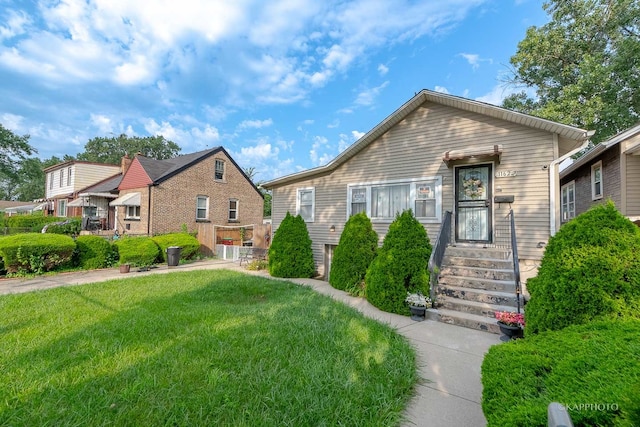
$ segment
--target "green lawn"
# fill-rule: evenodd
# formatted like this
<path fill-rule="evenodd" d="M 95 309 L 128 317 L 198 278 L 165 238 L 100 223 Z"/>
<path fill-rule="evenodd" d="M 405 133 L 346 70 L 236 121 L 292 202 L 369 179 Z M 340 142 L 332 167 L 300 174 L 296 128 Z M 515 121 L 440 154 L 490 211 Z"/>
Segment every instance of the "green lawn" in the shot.
<path fill-rule="evenodd" d="M 228 271 L 218 270 L 156 275 L 0 297 L 0 425 L 22 426 L 65 425 L 168 425 L 187 426 L 210 425 L 248 426 L 397 425 L 417 379 L 415 353 L 406 340 L 389 328 L 366 318 L 352 309 L 298 285 Z"/>

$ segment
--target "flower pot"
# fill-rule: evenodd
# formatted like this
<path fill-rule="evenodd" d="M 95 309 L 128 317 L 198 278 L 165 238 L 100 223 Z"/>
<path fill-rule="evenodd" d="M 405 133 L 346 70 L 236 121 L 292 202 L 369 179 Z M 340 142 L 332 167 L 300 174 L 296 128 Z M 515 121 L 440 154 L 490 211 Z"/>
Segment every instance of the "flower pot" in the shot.
<path fill-rule="evenodd" d="M 411 319 L 417 321 L 421 321 L 425 320 L 426 307 L 409 306 L 411 313 Z"/>
<path fill-rule="evenodd" d="M 506 338 L 504 341 L 509 341 L 507 340 L 522 338 L 523 336 L 523 330 L 520 326 L 516 326 L 508 325 L 502 322 L 498 321 L 497 323 L 499 327 L 501 332 L 503 333 Z"/>
<path fill-rule="evenodd" d="M 130 271 L 130 264 L 121 264 L 119 267 L 120 273 L 129 273 Z"/>

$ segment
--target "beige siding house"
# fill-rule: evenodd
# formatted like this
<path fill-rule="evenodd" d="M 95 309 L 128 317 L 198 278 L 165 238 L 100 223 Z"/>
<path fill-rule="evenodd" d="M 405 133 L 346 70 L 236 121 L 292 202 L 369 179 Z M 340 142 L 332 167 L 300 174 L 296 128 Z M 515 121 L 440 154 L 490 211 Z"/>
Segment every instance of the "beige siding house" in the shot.
<path fill-rule="evenodd" d="M 48 206 L 47 213 L 49 214 L 63 217 L 80 215 L 81 213 L 69 210 L 74 209 L 73 205 L 70 209 L 68 204 L 74 200 L 77 196 L 79 191 L 85 188 L 100 182 L 121 172 L 120 166 L 80 161 L 69 161 L 48 167 L 44 170 L 46 182 L 45 183 L 46 187 L 45 196 Z"/>
<path fill-rule="evenodd" d="M 609 200 L 613 201 L 619 211 L 633 221 L 640 225 L 640 124 L 639 124 L 597 145 L 561 172 L 561 203 L 562 221 L 566 222 L 595 205 Z"/>
<path fill-rule="evenodd" d="M 484 246 L 497 245 L 510 206 L 514 211 L 521 262 L 534 263 L 541 258 L 544 244 L 560 225 L 560 189 L 558 175 L 558 163 L 585 147 L 590 135 L 587 131 L 499 108 L 491 105 L 424 89 L 325 166 L 304 171 L 267 182 L 263 186 L 273 191 L 272 216 L 275 231 L 288 211 L 305 217 L 313 244 L 314 257 L 318 275 L 327 275 L 333 250 L 338 242 L 345 223 L 351 214 L 364 210 L 371 219 L 381 241 L 397 212 L 410 208 L 424 226 L 433 244 L 441 225 L 445 211 L 454 213 L 453 237 L 458 244 Z"/>

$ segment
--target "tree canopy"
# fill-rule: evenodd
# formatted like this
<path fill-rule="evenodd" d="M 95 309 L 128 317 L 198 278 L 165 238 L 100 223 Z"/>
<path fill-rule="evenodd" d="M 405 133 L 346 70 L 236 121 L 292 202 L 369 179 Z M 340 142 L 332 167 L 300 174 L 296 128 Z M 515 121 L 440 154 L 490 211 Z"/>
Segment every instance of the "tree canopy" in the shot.
<path fill-rule="evenodd" d="M 20 136 L 15 134 L 0 123 L 0 174 L 9 177 L 15 177 L 17 170 L 17 161 L 23 160 L 29 156 L 37 152 L 38 151 L 29 144 L 29 135 Z"/>
<path fill-rule="evenodd" d="M 530 27 L 510 61 L 513 67 L 511 83 L 535 90 L 535 97 L 529 97 L 525 91 L 508 97 L 503 103 L 504 107 L 582 128 L 596 130 L 593 140 L 598 143 L 633 125 L 639 120 L 640 106 L 640 0 L 551 0 L 544 3 L 543 7 L 550 17 L 550 22 L 540 27 Z"/>
<path fill-rule="evenodd" d="M 85 145 L 85 151 L 76 156 L 77 160 L 109 164 L 119 164 L 123 155 L 128 154 L 132 157 L 138 152 L 147 157 L 159 160 L 164 160 L 177 156 L 181 149 L 176 143 L 166 139 L 162 135 L 144 137 L 132 136 L 122 134 L 116 137 L 96 137 L 88 141 Z"/>

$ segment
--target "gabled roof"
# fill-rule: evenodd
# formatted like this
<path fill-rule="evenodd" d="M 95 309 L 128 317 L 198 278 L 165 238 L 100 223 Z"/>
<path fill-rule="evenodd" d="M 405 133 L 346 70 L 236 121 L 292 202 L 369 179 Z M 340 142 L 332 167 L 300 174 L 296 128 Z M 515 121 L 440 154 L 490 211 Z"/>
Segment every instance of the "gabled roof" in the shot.
<path fill-rule="evenodd" d="M 151 159 L 138 154 L 135 157 L 149 177 L 154 185 L 158 184 L 170 178 L 201 161 L 215 154 L 220 152 L 224 153 L 231 162 L 242 175 L 254 188 L 262 197 L 264 197 L 260 191 L 242 169 L 226 151 L 222 146 L 209 149 L 193 153 L 178 156 L 172 159 L 160 160 Z"/>
<path fill-rule="evenodd" d="M 196 163 L 214 154 L 219 151 L 225 151 L 221 146 L 210 149 L 183 155 L 171 159 L 161 160 L 157 160 L 145 157 L 141 155 L 136 155 L 136 158 L 154 184 L 157 184 L 177 174 Z"/>
<path fill-rule="evenodd" d="M 265 182 L 262 186 L 266 188 L 270 188 L 332 171 L 355 155 L 368 145 L 377 139 L 427 101 L 511 122 L 556 134 L 565 138 L 578 141 L 583 141 L 588 139 L 591 133 L 585 130 L 499 107 L 489 104 L 456 96 L 423 89 L 398 109 L 326 165 L 310 169 Z"/>
<path fill-rule="evenodd" d="M 585 164 L 590 162 L 604 152 L 609 149 L 628 139 L 640 134 L 640 124 L 619 133 L 608 140 L 596 145 L 567 167 L 560 172 L 560 177 L 563 178 L 576 170 Z M 638 144 L 634 144 L 633 148 L 629 151 L 635 152 Z"/>

